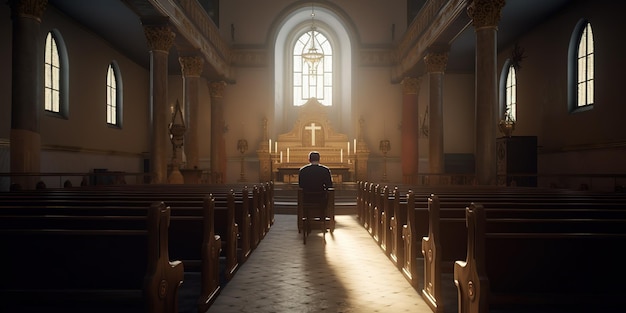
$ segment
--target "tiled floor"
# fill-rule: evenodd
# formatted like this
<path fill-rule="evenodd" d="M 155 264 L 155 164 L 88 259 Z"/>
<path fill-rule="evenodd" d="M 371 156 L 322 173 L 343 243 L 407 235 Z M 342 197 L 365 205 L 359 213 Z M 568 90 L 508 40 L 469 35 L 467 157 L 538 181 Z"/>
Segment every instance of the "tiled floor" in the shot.
<path fill-rule="evenodd" d="M 375 243 L 367 231 L 357 223 L 354 215 L 337 215 L 335 232 L 324 235 L 319 231 L 313 231 L 305 246 L 297 229 L 295 215 L 278 214 L 272 228 L 248 260 L 239 270 L 234 277 L 223 289 L 207 313 L 249 312 L 253 313 L 338 312 L 356 312 L 360 313 L 379 312 L 401 312 L 428 313 L 432 312 L 422 299 L 418 292 L 414 289 Z"/>

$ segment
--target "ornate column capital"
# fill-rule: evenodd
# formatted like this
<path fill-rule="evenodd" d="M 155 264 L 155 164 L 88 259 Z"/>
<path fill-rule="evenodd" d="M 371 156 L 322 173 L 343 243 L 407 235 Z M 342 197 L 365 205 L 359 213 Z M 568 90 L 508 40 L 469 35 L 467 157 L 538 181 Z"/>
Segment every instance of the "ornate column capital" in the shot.
<path fill-rule="evenodd" d="M 208 84 L 211 98 L 221 98 L 223 97 L 223 93 L 226 85 L 226 82 L 222 81 L 210 81 Z"/>
<path fill-rule="evenodd" d="M 406 94 L 418 94 L 419 90 L 420 80 L 419 78 L 410 77 L 406 77 L 400 82 L 403 86 L 403 92 Z"/>
<path fill-rule="evenodd" d="M 156 26 L 152 25 L 147 25 L 149 26 L 144 26 L 144 33 L 147 39 L 150 50 L 156 50 L 168 52 L 172 45 L 175 37 L 175 33 L 171 31 L 170 27 L 166 25 L 160 25 Z"/>
<path fill-rule="evenodd" d="M 501 15 L 501 11 L 505 4 L 505 0 L 473 0 L 467 9 L 468 16 L 473 19 L 473 24 L 475 28 L 490 27 L 496 27 L 500 19 Z"/>
<path fill-rule="evenodd" d="M 186 76 L 199 77 L 203 70 L 204 58 L 197 56 L 191 56 L 189 57 L 179 57 L 179 61 L 183 75 Z"/>
<path fill-rule="evenodd" d="M 431 73 L 436 72 L 445 72 L 446 67 L 448 62 L 448 52 L 429 52 L 424 58 L 425 63 L 427 72 Z"/>
<path fill-rule="evenodd" d="M 48 1 L 46 0 L 10 0 L 9 3 L 12 9 L 12 16 L 17 17 L 32 18 L 40 22 L 43 15 L 47 7 Z"/>

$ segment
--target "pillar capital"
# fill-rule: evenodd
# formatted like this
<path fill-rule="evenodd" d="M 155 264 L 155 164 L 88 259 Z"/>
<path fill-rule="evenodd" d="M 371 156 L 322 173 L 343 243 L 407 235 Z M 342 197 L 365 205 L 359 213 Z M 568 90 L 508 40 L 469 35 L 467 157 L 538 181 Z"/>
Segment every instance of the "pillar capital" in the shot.
<path fill-rule="evenodd" d="M 12 9 L 12 15 L 14 16 L 26 18 L 32 18 L 40 22 L 43 15 L 47 7 L 48 1 L 46 0 L 11 0 L 9 3 Z"/>
<path fill-rule="evenodd" d="M 406 94 L 418 94 L 419 90 L 420 80 L 419 78 L 410 77 L 406 77 L 400 82 L 403 86 L 403 92 Z"/>
<path fill-rule="evenodd" d="M 147 39 L 150 50 L 156 50 L 168 52 L 172 45 L 175 37 L 175 33 L 171 31 L 170 27 L 166 25 L 148 25 L 144 27 L 144 33 Z"/>
<path fill-rule="evenodd" d="M 190 56 L 188 57 L 179 57 L 179 64 L 180 62 L 182 72 L 184 76 L 198 77 L 202 73 L 204 61 L 203 57 L 195 56 Z"/>
<path fill-rule="evenodd" d="M 486 27 L 496 27 L 500 19 L 501 15 L 501 11 L 505 4 L 505 0 L 473 0 L 467 9 L 468 16 L 473 19 L 473 24 L 476 29 Z"/>
<path fill-rule="evenodd" d="M 424 58 L 425 63 L 427 72 L 431 73 L 436 72 L 445 72 L 446 67 L 448 62 L 448 52 L 429 52 Z"/>
<path fill-rule="evenodd" d="M 222 81 L 210 81 L 208 84 L 211 98 L 222 98 L 226 84 L 226 82 Z"/>

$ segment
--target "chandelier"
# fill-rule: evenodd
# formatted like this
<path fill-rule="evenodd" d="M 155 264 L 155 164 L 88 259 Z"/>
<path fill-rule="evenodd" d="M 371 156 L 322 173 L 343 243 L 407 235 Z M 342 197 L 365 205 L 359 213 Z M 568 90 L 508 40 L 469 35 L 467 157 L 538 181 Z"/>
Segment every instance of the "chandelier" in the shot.
<path fill-rule="evenodd" d="M 301 54 L 305 62 L 309 64 L 311 71 L 316 71 L 317 66 L 324 56 L 324 54 L 318 51 L 318 50 L 315 46 L 315 32 L 316 30 L 314 16 L 315 18 L 314 7 L 312 3 L 311 24 L 311 28 L 310 32 L 311 32 L 310 46 L 306 53 Z"/>

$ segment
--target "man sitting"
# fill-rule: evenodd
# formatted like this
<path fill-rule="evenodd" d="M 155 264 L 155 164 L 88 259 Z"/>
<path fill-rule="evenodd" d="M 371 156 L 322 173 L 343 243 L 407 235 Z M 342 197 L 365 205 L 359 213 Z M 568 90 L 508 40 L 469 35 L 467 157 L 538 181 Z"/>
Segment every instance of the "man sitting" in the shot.
<path fill-rule="evenodd" d="M 331 172 L 329 168 L 321 164 L 320 163 L 320 154 L 316 151 L 309 152 L 309 161 L 310 163 L 300 168 L 299 173 L 299 187 L 303 189 L 305 203 L 310 203 L 320 201 L 319 196 L 315 196 L 315 192 L 318 194 L 332 187 Z M 307 194 L 309 195 L 307 200 Z"/>

